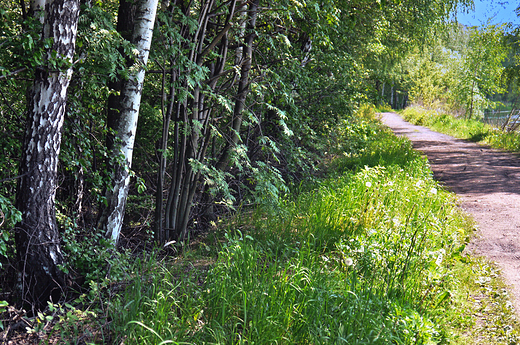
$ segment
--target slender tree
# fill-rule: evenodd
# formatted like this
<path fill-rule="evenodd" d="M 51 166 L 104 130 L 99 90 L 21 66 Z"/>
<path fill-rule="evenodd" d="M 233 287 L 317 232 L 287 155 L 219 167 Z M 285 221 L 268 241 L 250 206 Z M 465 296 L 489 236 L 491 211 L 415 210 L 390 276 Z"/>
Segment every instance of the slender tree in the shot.
<path fill-rule="evenodd" d="M 238 85 L 238 90 L 233 111 L 233 117 L 230 138 L 217 164 L 217 169 L 223 170 L 228 163 L 230 152 L 240 141 L 240 132 L 243 120 L 243 114 L 246 99 L 250 86 L 249 76 L 252 64 L 253 52 L 253 43 L 256 36 L 255 30 L 259 4 L 260 0 L 253 0 L 249 6 L 249 16 L 246 28 L 247 33 L 241 46 L 239 48 L 241 53 L 237 53 L 240 65 L 242 66 L 241 69 L 240 79 Z"/>
<path fill-rule="evenodd" d="M 129 58 L 132 62 L 130 67 L 128 79 L 121 80 L 120 95 L 113 99 L 109 106 L 108 124 L 113 133 L 109 142 L 111 173 L 111 186 L 107 189 L 106 198 L 107 202 L 98 225 L 106 231 L 106 237 L 111 239 L 116 245 L 119 239 L 122 226 L 130 179 L 130 172 L 133 151 L 146 66 L 149 54 L 157 8 L 158 0 L 141 0 L 136 2 L 128 0 L 122 0 L 120 4 L 118 29 L 124 37 L 131 27 L 130 41 L 135 47 L 134 51 L 135 56 Z"/>
<path fill-rule="evenodd" d="M 45 5 L 42 41 L 47 42 L 52 41 L 52 45 L 48 48 L 45 64 L 36 69 L 33 85 L 29 92 L 27 115 L 27 125 L 20 168 L 22 177 L 19 181 L 16 204 L 22 215 L 22 221 L 16 226 L 16 244 L 18 256 L 21 263 L 22 299 L 38 308 L 44 305 L 49 298 L 57 299 L 62 294 L 64 275 L 59 268 L 63 261 L 58 230 L 55 217 L 55 197 L 57 185 L 57 166 L 61 143 L 61 133 L 66 106 L 67 89 L 72 75 L 72 59 L 74 54 L 79 12 L 79 0 L 52 0 Z M 38 9 L 45 2 L 39 1 L 33 8 Z"/>
<path fill-rule="evenodd" d="M 235 85 L 234 69 L 227 65 L 229 46 L 235 42 L 230 39 L 230 31 L 236 25 L 237 17 L 246 17 L 247 6 L 236 1 L 222 2 L 205 0 L 197 7 L 195 3 L 183 4 L 171 4 L 170 13 L 181 12 L 186 21 L 180 23 L 170 14 L 169 19 L 177 24 L 176 28 L 181 36 L 182 47 L 179 51 L 189 60 L 179 69 L 174 67 L 171 73 L 172 77 L 169 106 L 163 121 L 163 135 L 159 152 L 161 168 L 158 175 L 156 211 L 156 237 L 160 242 L 172 239 L 181 240 L 187 238 L 187 228 L 194 200 L 202 175 L 207 149 L 211 142 L 214 133 L 215 115 L 219 110 L 217 99 L 221 97 L 222 79 L 226 76 L 232 76 L 226 89 Z M 163 206 L 164 179 L 166 160 L 165 153 L 167 145 L 169 122 L 171 118 L 173 125 L 171 179 L 166 202 Z M 183 90 L 190 90 L 190 97 L 183 98 L 174 92 L 175 79 Z M 166 63 L 177 67 L 178 56 L 172 56 Z M 196 28 L 192 27 L 195 19 L 198 23 Z M 237 16 L 237 12 L 244 12 L 242 16 Z M 228 11 L 222 11 L 226 6 Z"/>

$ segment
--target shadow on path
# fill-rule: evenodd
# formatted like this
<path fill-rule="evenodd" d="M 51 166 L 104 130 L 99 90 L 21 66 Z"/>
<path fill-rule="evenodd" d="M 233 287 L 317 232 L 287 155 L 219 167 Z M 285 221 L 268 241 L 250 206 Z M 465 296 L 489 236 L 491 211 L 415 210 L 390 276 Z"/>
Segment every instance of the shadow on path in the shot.
<path fill-rule="evenodd" d="M 518 315 L 520 311 L 520 156 L 500 151 L 432 131 L 424 127 L 416 126 L 406 122 L 394 113 L 383 113 L 382 121 L 398 135 L 407 137 L 412 141 L 414 148 L 424 153 L 429 161 L 435 178 L 447 188 L 458 195 L 461 207 L 473 216 L 479 227 L 478 236 L 472 239 L 467 249 L 475 254 L 485 256 L 494 261 L 500 266 L 505 281 L 511 288 L 513 302 Z"/>
<path fill-rule="evenodd" d="M 466 193 L 480 193 L 484 194 L 497 192 L 515 194 L 520 194 L 520 158 L 515 155 L 496 150 L 470 142 L 432 131 L 424 127 L 413 125 L 402 120 L 396 113 L 383 113 L 383 123 L 392 129 L 397 135 L 406 136 L 413 142 L 413 147 L 419 151 L 423 152 L 428 158 L 436 179 L 444 183 L 447 188 L 459 195 Z"/>

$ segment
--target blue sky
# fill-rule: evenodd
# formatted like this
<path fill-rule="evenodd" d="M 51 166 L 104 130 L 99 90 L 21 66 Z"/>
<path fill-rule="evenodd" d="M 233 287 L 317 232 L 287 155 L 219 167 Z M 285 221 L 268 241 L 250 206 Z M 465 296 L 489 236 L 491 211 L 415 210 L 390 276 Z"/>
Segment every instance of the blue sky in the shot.
<path fill-rule="evenodd" d="M 508 22 L 512 22 L 513 24 L 520 25 L 520 18 L 516 16 L 515 9 L 520 5 L 518 1 L 506 0 L 474 0 L 476 10 L 468 13 L 458 13 L 457 18 L 460 23 L 470 26 L 477 26 L 486 25 L 489 19 L 491 20 L 491 24 L 498 24 Z"/>

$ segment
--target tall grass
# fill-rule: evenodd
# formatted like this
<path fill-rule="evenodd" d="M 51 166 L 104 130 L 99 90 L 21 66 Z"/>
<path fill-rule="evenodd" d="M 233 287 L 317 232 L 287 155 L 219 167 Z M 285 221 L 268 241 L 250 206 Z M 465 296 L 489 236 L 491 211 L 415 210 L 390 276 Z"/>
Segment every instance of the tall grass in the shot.
<path fill-rule="evenodd" d="M 419 125 L 427 126 L 437 131 L 454 136 L 459 138 L 466 139 L 477 142 L 481 141 L 493 132 L 493 128 L 490 126 L 476 119 L 469 119 L 457 118 L 450 114 L 434 110 L 430 110 L 417 106 L 412 106 L 405 109 L 400 112 L 403 115 L 404 119 L 414 124 Z"/>
<path fill-rule="evenodd" d="M 372 124 L 365 124 L 368 135 L 365 145 L 349 151 L 339 145 L 333 162 L 334 172 L 312 190 L 286 199 L 280 211 L 260 209 L 238 215 L 221 235 L 200 245 L 195 261 L 180 255 L 181 265 L 166 264 L 158 265 L 155 260 L 142 261 L 133 284 L 128 287 L 113 310 L 114 329 L 128 344 L 433 344 L 449 342 L 452 337 L 450 329 L 452 314 L 447 312 L 452 301 L 451 289 L 456 280 L 452 267 L 460 260 L 470 226 L 456 207 L 455 198 L 434 182 L 426 161 L 415 153 L 407 142 Z M 358 134 L 346 129 L 343 138 L 346 143 Z M 217 252 L 217 256 L 201 254 Z"/>

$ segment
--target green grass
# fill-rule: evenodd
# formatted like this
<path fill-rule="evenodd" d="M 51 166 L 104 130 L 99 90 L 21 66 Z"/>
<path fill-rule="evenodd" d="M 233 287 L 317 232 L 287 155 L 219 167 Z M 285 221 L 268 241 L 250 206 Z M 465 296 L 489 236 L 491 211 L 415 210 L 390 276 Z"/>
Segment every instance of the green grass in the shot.
<path fill-rule="evenodd" d="M 510 301 L 508 290 L 501 279 L 500 272 L 496 265 L 483 258 L 471 257 L 465 257 L 465 260 L 456 263 L 452 270 L 458 281 L 457 289 L 452 290 L 452 296 L 453 304 L 459 308 L 459 314 L 453 323 L 459 333 L 457 344 L 518 344 L 520 340 L 518 334 L 518 322 Z"/>
<path fill-rule="evenodd" d="M 413 106 L 405 109 L 400 112 L 405 120 L 417 125 L 427 126 L 437 131 L 460 138 L 477 142 L 481 141 L 489 135 L 493 130 L 491 127 L 477 120 L 469 120 L 460 118 L 456 118 L 449 114 L 445 113 L 440 113 L 434 110 L 428 110 L 417 106 Z"/>
<path fill-rule="evenodd" d="M 440 187 L 432 178 L 427 162 L 412 150 L 410 143 L 373 123 L 363 123 L 344 127 L 339 134 L 341 141 L 331 154 L 329 176 L 309 191 L 287 197 L 276 211 L 263 208 L 242 212 L 194 247 L 184 249 L 175 260 L 158 262 L 157 257 L 141 260 L 130 273 L 134 282 L 112 302 L 111 313 L 114 336 L 126 344 L 438 344 L 475 344 L 477 339 L 486 339 L 486 344 L 509 344 L 516 340 L 516 325 L 495 269 L 490 265 L 462 254 L 473 225 L 456 206 L 455 197 Z M 483 307 L 494 319 L 476 316 Z"/>
<path fill-rule="evenodd" d="M 417 125 L 421 125 L 429 127 L 436 131 L 450 135 L 458 138 L 470 140 L 474 142 L 480 142 L 489 145 L 494 148 L 515 152 L 520 151 L 520 134 L 517 132 L 505 132 L 483 123 L 477 120 L 468 120 L 460 118 L 456 118 L 449 114 L 426 109 L 416 106 L 411 106 L 400 112 L 405 120 Z"/>

